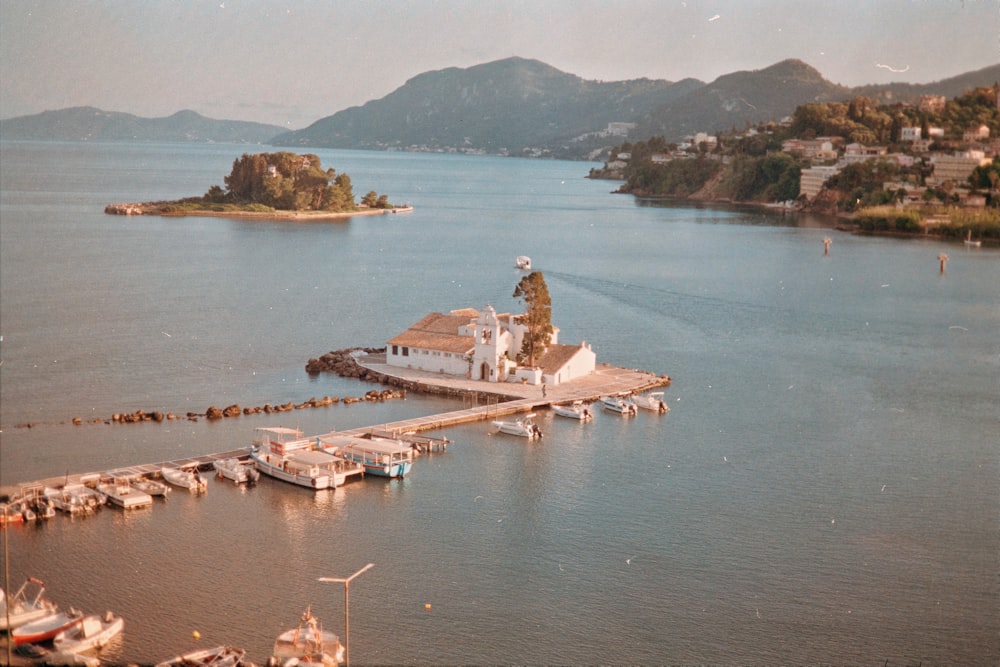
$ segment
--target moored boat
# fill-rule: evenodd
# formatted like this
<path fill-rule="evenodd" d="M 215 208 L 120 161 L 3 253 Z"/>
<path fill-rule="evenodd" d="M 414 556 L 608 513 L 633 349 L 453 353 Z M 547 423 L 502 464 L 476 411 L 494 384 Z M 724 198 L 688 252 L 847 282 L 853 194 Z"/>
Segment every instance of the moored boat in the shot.
<path fill-rule="evenodd" d="M 230 480 L 238 484 L 249 483 L 255 483 L 259 478 L 260 474 L 258 470 L 254 468 L 252 463 L 247 464 L 236 458 L 227 458 L 213 461 L 213 467 L 219 476 Z"/>
<path fill-rule="evenodd" d="M 316 490 L 331 488 L 342 485 L 350 475 L 363 474 L 364 470 L 361 465 L 318 448 L 318 438 L 302 438 L 302 431 L 283 427 L 258 427 L 255 431 L 251 456 L 254 465 L 261 473 L 280 480 Z"/>
<path fill-rule="evenodd" d="M 317 619 L 312 614 L 309 607 L 301 617 L 299 625 L 280 634 L 274 644 L 272 657 L 268 664 L 276 666 L 291 664 L 308 667 L 315 666 L 330 666 L 337 665 L 344 659 L 344 648 L 336 634 L 323 630 Z"/>
<path fill-rule="evenodd" d="M 349 461 L 362 465 L 366 474 L 392 478 L 402 478 L 411 470 L 413 462 L 413 447 L 399 440 L 357 438 L 346 436 L 332 435 L 320 438 L 320 447 Z"/>
<path fill-rule="evenodd" d="M 161 474 L 164 480 L 168 483 L 181 488 L 185 488 L 196 493 L 203 493 L 207 492 L 207 483 L 196 470 L 191 471 L 181 468 L 162 467 Z"/>
<path fill-rule="evenodd" d="M 968 247 L 981 247 L 981 241 L 977 240 L 973 240 L 971 234 L 973 233 L 969 230 L 966 238 L 964 241 L 964 245 Z"/>
<path fill-rule="evenodd" d="M 30 576 L 13 595 L 7 598 L 4 591 L 0 588 L 0 630 L 8 630 L 56 613 L 57 609 L 55 604 L 44 598 L 45 585 L 42 581 Z M 29 586 L 35 587 L 33 594 L 29 593 Z"/>
<path fill-rule="evenodd" d="M 535 413 L 531 413 L 513 420 L 495 420 L 490 423 L 496 428 L 496 432 L 532 439 L 541 438 L 542 434 L 540 428 L 534 422 Z"/>
<path fill-rule="evenodd" d="M 44 642 L 53 639 L 57 634 L 78 624 L 82 621 L 83 615 L 79 610 L 71 609 L 64 612 L 54 612 L 11 630 L 10 635 L 15 645 Z"/>
<path fill-rule="evenodd" d="M 623 416 L 636 415 L 637 411 L 636 405 L 631 399 L 619 396 L 605 396 L 600 399 L 603 408 L 610 411 L 615 412 Z"/>
<path fill-rule="evenodd" d="M 131 486 L 137 490 L 147 494 L 153 497 L 164 497 L 170 492 L 171 487 L 164 483 L 142 476 L 131 478 L 129 482 Z"/>
<path fill-rule="evenodd" d="M 588 406 L 579 400 L 569 404 L 556 404 L 552 406 L 553 412 L 557 415 L 568 418 L 583 421 L 587 421 L 592 419 L 593 415 Z"/>
<path fill-rule="evenodd" d="M 663 399 L 664 395 L 663 391 L 659 391 L 635 396 L 631 400 L 640 408 L 664 414 L 669 412 L 669 407 Z"/>
<path fill-rule="evenodd" d="M 180 655 L 163 662 L 157 663 L 154 667 L 249 667 L 253 664 L 245 661 L 246 650 L 228 646 L 218 646 L 210 648 L 193 651 Z"/>
<path fill-rule="evenodd" d="M 103 648 L 116 636 L 122 632 L 124 625 L 123 619 L 109 611 L 104 616 L 88 615 L 78 623 L 56 634 L 52 641 L 56 651 L 64 653 L 76 653 Z"/>
<path fill-rule="evenodd" d="M 107 497 L 109 503 L 126 510 L 152 506 L 152 496 L 132 487 L 127 480 L 120 478 L 114 478 L 99 483 L 97 489 Z"/>

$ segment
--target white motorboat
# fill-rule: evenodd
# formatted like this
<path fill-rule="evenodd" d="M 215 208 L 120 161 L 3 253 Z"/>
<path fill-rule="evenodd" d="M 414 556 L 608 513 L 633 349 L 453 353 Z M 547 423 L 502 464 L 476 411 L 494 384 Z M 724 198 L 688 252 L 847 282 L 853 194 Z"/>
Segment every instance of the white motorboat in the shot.
<path fill-rule="evenodd" d="M 210 648 L 188 652 L 163 662 L 157 663 L 154 667 L 241 667 L 245 666 L 249 667 L 250 663 L 245 662 L 246 650 L 228 646 L 218 646 Z"/>
<path fill-rule="evenodd" d="M 13 629 L 9 633 L 15 645 L 44 642 L 53 639 L 57 634 L 78 624 L 83 620 L 83 614 L 79 611 L 71 608 L 68 612 L 54 612 Z"/>
<path fill-rule="evenodd" d="M 525 270 L 531 270 L 531 266 L 532 266 L 530 257 L 521 255 L 517 257 L 515 261 L 515 265 L 518 269 Z"/>
<path fill-rule="evenodd" d="M 137 490 L 147 494 L 153 497 L 164 497 L 170 492 L 171 487 L 164 483 L 141 476 L 129 480 L 130 485 Z"/>
<path fill-rule="evenodd" d="M 334 434 L 319 438 L 321 448 L 345 459 L 362 465 L 366 474 L 391 478 L 403 478 L 411 470 L 413 462 L 413 450 L 412 446 L 399 440 L 379 438 L 368 439 Z"/>
<path fill-rule="evenodd" d="M 8 600 L 2 588 L 0 591 L 0 630 L 8 630 L 56 613 L 57 608 L 55 604 L 44 598 L 44 582 L 30 576 Z M 36 588 L 32 595 L 29 591 L 29 585 Z"/>
<path fill-rule="evenodd" d="M 348 476 L 364 474 L 363 464 L 350 461 L 320 448 L 318 438 L 302 438 L 302 432 L 296 429 L 281 427 L 258 427 L 255 431 L 251 456 L 254 465 L 261 473 L 277 479 L 316 490 L 331 488 L 343 485 Z"/>
<path fill-rule="evenodd" d="M 500 420 L 492 421 L 491 424 L 496 428 L 496 432 L 532 439 L 541 438 L 542 434 L 540 428 L 534 422 L 535 413 L 531 413 L 513 420 Z"/>
<path fill-rule="evenodd" d="M 294 664 L 305 667 L 320 666 L 327 667 L 340 664 L 344 657 L 344 648 L 336 634 L 323 630 L 317 619 L 312 614 L 308 607 L 301 617 L 299 625 L 280 634 L 274 644 L 272 657 L 268 663 L 274 665 L 283 665 Z"/>
<path fill-rule="evenodd" d="M 56 509 L 72 515 L 94 512 L 104 504 L 105 500 L 104 495 L 82 484 L 75 483 L 73 484 L 66 484 L 59 488 L 46 487 L 43 492 L 46 498 Z"/>
<path fill-rule="evenodd" d="M 53 645 L 57 652 L 68 653 L 77 653 L 93 650 L 98 650 L 104 647 L 116 636 L 122 632 L 124 625 L 123 619 L 109 611 L 103 617 L 96 615 L 88 615 L 78 623 L 58 633 L 53 640 Z"/>
<path fill-rule="evenodd" d="M 203 493 L 207 492 L 207 483 L 197 470 L 190 471 L 182 468 L 177 468 L 163 467 L 161 470 L 161 475 L 166 482 L 175 486 L 199 493 Z"/>
<path fill-rule="evenodd" d="M 636 415 L 637 411 L 636 405 L 631 399 L 619 396 L 605 396 L 600 399 L 604 409 L 617 413 L 623 416 Z"/>
<path fill-rule="evenodd" d="M 107 497 L 109 503 L 126 510 L 152 506 L 152 496 L 146 493 L 133 488 L 126 479 L 114 478 L 98 483 L 97 489 Z"/>
<path fill-rule="evenodd" d="M 633 402 L 640 408 L 664 414 L 669 412 L 669 407 L 663 399 L 665 393 L 661 391 L 640 395 L 633 396 Z"/>
<path fill-rule="evenodd" d="M 564 417 L 581 421 L 588 421 L 592 419 L 593 415 L 588 406 L 581 401 L 576 401 L 567 405 L 562 405 L 556 404 L 552 406 L 553 412 L 557 415 Z"/>
<path fill-rule="evenodd" d="M 254 468 L 252 463 L 245 463 L 237 458 L 228 458 L 213 461 L 213 467 L 217 472 L 218 476 L 228 479 L 238 484 L 249 483 L 255 483 L 259 478 L 260 474 L 258 470 Z"/>

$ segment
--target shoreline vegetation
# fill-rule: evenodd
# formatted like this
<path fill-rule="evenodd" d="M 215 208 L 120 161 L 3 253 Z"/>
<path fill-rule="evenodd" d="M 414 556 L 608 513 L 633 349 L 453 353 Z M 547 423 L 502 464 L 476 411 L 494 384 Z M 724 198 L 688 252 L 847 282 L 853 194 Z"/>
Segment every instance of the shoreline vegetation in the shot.
<path fill-rule="evenodd" d="M 602 168 L 591 169 L 588 177 L 622 182 L 614 193 L 629 194 L 641 199 L 757 206 L 769 209 L 833 216 L 843 231 L 904 237 L 935 237 L 975 245 L 1000 245 L 1000 152 L 996 138 L 1000 133 L 1000 84 L 974 89 L 950 101 L 941 96 L 924 95 L 918 104 L 880 104 L 861 96 L 845 102 L 804 104 L 788 118 L 713 136 L 702 133 L 675 144 L 660 136 L 614 146 Z"/>
<path fill-rule="evenodd" d="M 233 163 L 232 171 L 224 178 L 225 188 L 213 184 L 203 196 L 164 201 L 107 204 L 105 214 L 124 215 L 151 215 L 168 217 L 201 216 L 302 221 L 336 219 L 356 216 L 412 212 L 412 206 L 396 206 L 390 203 L 386 195 L 371 191 L 364 195 L 360 203 L 356 203 L 350 178 L 346 173 L 338 173 L 332 168 L 324 170 L 318 156 L 311 154 L 301 155 L 289 152 L 244 154 Z"/>
<path fill-rule="evenodd" d="M 181 217 L 192 216 L 301 221 L 315 221 L 364 216 L 408 213 L 414 211 L 413 206 L 391 206 L 387 208 L 370 208 L 363 206 L 347 211 L 293 211 L 268 208 L 263 210 L 258 207 L 241 208 L 237 205 L 222 207 L 202 203 L 188 204 L 183 200 L 175 201 L 120 203 L 107 204 L 104 213 L 112 215 L 142 215 L 168 217 Z"/>

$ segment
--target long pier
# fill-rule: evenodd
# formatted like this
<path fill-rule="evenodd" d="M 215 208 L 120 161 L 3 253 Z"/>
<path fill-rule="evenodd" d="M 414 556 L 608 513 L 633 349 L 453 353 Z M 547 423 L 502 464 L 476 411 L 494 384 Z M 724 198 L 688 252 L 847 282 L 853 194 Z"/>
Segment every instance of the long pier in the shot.
<path fill-rule="evenodd" d="M 578 400 L 589 402 L 598 400 L 602 396 L 636 393 L 670 385 L 670 377 L 637 370 L 600 365 L 593 374 L 551 387 L 516 384 L 497 384 L 387 366 L 381 354 L 358 359 L 363 366 L 431 392 L 459 395 L 468 400 L 485 403 L 453 411 L 372 426 L 345 430 L 336 433 L 364 437 L 391 437 L 406 441 L 422 452 L 444 451 L 449 441 L 445 438 L 436 438 L 419 434 L 472 422 L 492 420 L 503 416 L 534 411 L 556 404 L 569 403 Z M 135 465 L 99 472 L 72 474 L 0 488 L 0 500 L 22 496 L 47 486 L 56 487 L 69 483 L 95 484 L 99 479 L 109 477 L 130 478 L 160 474 L 163 467 L 210 470 L 214 461 L 229 458 L 249 459 L 250 446 L 232 450 L 156 463 Z"/>

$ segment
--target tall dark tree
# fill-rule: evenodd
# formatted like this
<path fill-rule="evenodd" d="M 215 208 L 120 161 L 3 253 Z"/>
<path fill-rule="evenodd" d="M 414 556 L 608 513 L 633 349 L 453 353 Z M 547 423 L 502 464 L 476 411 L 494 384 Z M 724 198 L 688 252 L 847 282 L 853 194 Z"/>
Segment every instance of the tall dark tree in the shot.
<path fill-rule="evenodd" d="M 514 317 L 516 322 L 527 326 L 527 332 L 523 340 L 521 349 L 517 359 L 519 363 L 526 361 L 528 366 L 534 366 L 536 359 L 541 357 L 549 343 L 553 329 L 551 322 L 551 299 L 542 272 L 535 271 L 522 278 L 516 287 L 513 296 L 522 300 L 525 306 L 525 314 Z"/>

